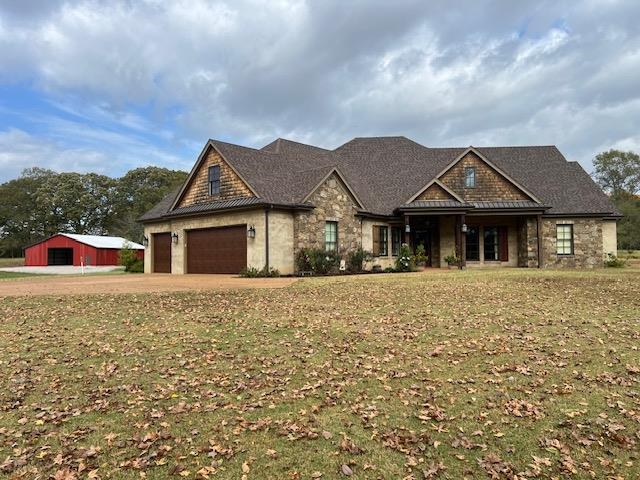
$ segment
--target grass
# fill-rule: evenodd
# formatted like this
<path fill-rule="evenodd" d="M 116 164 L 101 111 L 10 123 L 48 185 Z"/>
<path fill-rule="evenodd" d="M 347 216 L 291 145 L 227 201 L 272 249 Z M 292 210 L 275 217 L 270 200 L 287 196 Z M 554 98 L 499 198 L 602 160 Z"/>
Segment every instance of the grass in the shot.
<path fill-rule="evenodd" d="M 0 256 L 0 268 L 16 267 L 20 266 L 24 266 L 25 259 L 23 258 L 1 258 Z"/>
<path fill-rule="evenodd" d="M 511 270 L 309 278 L 287 289 L 163 294 L 29 297 L 0 299 L 0 448 L 0 478 L 272 478 L 276 479 L 343 478 L 349 472 L 353 478 L 567 478 L 638 478 L 640 431 L 640 277 L 633 269 L 563 272 Z"/>

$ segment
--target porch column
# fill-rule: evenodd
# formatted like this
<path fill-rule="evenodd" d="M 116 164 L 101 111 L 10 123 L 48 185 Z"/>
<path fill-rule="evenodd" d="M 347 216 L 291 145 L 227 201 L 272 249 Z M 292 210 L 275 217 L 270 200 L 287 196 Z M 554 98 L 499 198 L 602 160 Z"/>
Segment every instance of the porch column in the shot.
<path fill-rule="evenodd" d="M 462 232 L 462 227 L 466 222 L 464 213 L 460 217 L 460 227 L 461 245 L 460 264 L 460 268 L 466 267 L 466 233 Z"/>
<path fill-rule="evenodd" d="M 461 214 L 455 217 L 454 227 L 455 231 L 454 230 L 455 246 L 455 254 L 458 259 L 458 267 L 462 270 L 462 236 L 461 227 L 462 223 L 461 218 Z"/>

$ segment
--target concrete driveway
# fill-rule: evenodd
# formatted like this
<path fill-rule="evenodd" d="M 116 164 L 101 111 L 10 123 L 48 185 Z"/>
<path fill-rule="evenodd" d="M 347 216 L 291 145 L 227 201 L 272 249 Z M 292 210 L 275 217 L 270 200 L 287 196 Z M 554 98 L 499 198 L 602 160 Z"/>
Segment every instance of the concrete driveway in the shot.
<path fill-rule="evenodd" d="M 47 295 L 102 294 L 169 292 L 211 290 L 225 290 L 255 288 L 281 288 L 290 285 L 298 280 L 297 278 L 259 278 L 253 279 L 243 278 L 233 275 L 197 275 L 193 274 L 183 275 L 161 274 L 115 274 L 111 275 L 47 276 L 22 277 L 11 279 L 0 280 L 0 296 Z"/>
<path fill-rule="evenodd" d="M 64 275 L 70 275 L 87 274 L 111 272 L 125 269 L 121 266 L 85 266 L 84 268 L 79 266 L 22 266 L 20 267 L 12 267 L 0 268 L 0 271 L 39 274 Z"/>

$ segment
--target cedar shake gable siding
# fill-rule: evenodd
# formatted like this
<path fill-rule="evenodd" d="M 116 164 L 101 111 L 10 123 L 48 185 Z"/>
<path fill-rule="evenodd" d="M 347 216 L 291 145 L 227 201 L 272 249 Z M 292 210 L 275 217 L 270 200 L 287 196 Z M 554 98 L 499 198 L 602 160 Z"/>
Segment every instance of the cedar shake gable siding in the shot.
<path fill-rule="evenodd" d="M 439 178 L 441 182 L 468 202 L 475 201 L 520 200 L 531 200 L 531 198 L 523 192 L 511 182 L 491 167 L 473 152 L 469 152 Z M 475 187 L 465 187 L 465 169 L 469 167 L 474 167 L 476 172 Z"/>
<path fill-rule="evenodd" d="M 214 148 L 209 148 L 200 166 L 193 176 L 176 208 L 181 208 L 197 204 L 208 203 L 217 200 L 221 200 L 244 197 L 253 197 L 254 195 L 246 184 L 235 172 L 230 166 Z M 220 193 L 215 195 L 209 195 L 208 176 L 209 167 L 216 165 L 220 166 Z"/>
<path fill-rule="evenodd" d="M 416 200 L 420 201 L 425 200 L 455 200 L 446 190 L 439 185 L 434 183 L 422 192 L 414 201 Z"/>

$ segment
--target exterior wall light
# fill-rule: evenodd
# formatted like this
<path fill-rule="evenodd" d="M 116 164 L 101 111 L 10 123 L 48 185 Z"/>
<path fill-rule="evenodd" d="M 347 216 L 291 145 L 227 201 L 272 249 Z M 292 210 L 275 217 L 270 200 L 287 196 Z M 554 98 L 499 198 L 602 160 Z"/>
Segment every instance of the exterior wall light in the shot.
<path fill-rule="evenodd" d="M 410 224 L 406 224 L 405 227 L 405 231 L 406 233 L 410 233 L 411 231 Z"/>
<path fill-rule="evenodd" d="M 149 237 L 148 237 L 145 235 L 144 234 L 142 243 L 144 247 L 148 247 L 149 245 Z"/>
<path fill-rule="evenodd" d="M 252 225 L 248 227 L 247 233 L 247 237 L 252 239 L 255 238 L 256 234 L 256 231 L 254 226 Z"/>
<path fill-rule="evenodd" d="M 179 240 L 179 236 L 177 232 L 173 232 L 171 236 L 174 244 L 177 244 Z"/>
<path fill-rule="evenodd" d="M 461 227 L 461 231 L 464 233 L 467 233 L 468 229 L 468 225 L 467 227 L 466 223 L 463 223 Z"/>

